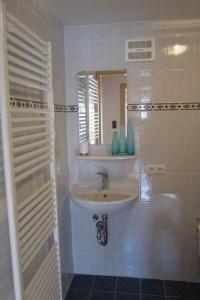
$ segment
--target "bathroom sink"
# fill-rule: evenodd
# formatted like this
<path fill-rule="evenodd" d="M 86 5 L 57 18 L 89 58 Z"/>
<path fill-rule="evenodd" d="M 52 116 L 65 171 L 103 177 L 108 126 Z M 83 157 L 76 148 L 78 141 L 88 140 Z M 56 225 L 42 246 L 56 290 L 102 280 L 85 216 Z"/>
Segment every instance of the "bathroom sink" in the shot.
<path fill-rule="evenodd" d="M 137 200 L 138 196 L 138 189 L 136 186 L 133 191 L 129 192 L 125 192 L 122 190 L 114 190 L 110 189 L 104 190 L 93 190 L 88 188 L 82 189 L 84 188 L 77 188 L 72 191 L 71 195 L 72 199 L 76 205 L 93 213 L 106 214 L 112 214 L 127 210 L 133 205 L 135 200 Z"/>

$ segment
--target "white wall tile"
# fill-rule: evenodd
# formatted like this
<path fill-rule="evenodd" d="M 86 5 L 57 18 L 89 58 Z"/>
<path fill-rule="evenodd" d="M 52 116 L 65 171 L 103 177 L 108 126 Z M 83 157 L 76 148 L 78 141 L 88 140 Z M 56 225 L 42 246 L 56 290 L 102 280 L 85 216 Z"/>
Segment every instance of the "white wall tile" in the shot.
<path fill-rule="evenodd" d="M 152 83 L 152 92 L 153 102 L 158 103 L 174 102 L 175 100 L 174 95 L 171 95 L 172 92 L 173 94 L 173 90 L 170 84 L 170 74 L 166 67 L 160 66 L 158 66 L 154 75 L 154 77 Z"/>
<path fill-rule="evenodd" d="M 96 269 L 96 255 L 80 254 L 78 254 L 74 253 L 74 272 L 77 274 L 86 274 L 95 275 L 97 274 Z"/>
<path fill-rule="evenodd" d="M 136 231 L 129 228 L 128 228 L 121 230 L 119 229 L 117 232 L 118 237 L 117 242 L 117 254 L 128 253 L 133 257 L 144 258 L 152 258 L 156 257 L 158 258 L 162 258 L 163 254 L 163 233 L 158 231 Z"/>
<path fill-rule="evenodd" d="M 76 41 L 80 42 L 81 41 L 87 41 L 89 38 L 89 26 L 70 26 L 65 28 L 65 42 L 67 43 Z"/>
<path fill-rule="evenodd" d="M 185 260 L 177 260 L 167 259 L 163 259 L 162 262 L 163 278 L 167 280 L 187 280 L 188 276 L 187 275 L 187 264 Z"/>
<path fill-rule="evenodd" d="M 188 276 L 190 281 L 193 282 L 199 282 L 200 280 L 200 260 L 190 260 L 188 263 L 188 274 L 189 274 Z"/>
<path fill-rule="evenodd" d="M 191 172 L 194 173 L 200 174 L 200 163 L 199 165 L 200 157 L 200 144 L 198 141 L 197 143 L 193 143 L 191 147 L 192 151 L 191 156 Z"/>
<path fill-rule="evenodd" d="M 125 69 L 127 69 L 127 63 L 125 63 L 125 44 L 124 40 L 114 40 L 114 68 Z"/>
<path fill-rule="evenodd" d="M 165 149 L 164 144 L 160 144 L 159 142 L 155 143 L 141 143 L 140 145 L 140 149 L 139 153 L 138 158 L 140 161 L 141 170 L 142 172 L 146 172 L 146 168 L 147 164 L 161 164 L 165 163 Z M 173 156 L 169 156 L 171 157 L 169 159 L 171 163 L 173 160 Z M 167 168 L 167 163 L 166 166 Z"/>
<path fill-rule="evenodd" d="M 75 76 L 77 73 L 83 70 L 89 70 L 90 68 L 90 61 L 89 56 L 90 58 L 89 49 L 89 44 L 86 40 L 86 42 L 74 42 L 69 45 L 68 50 L 67 52 L 66 50 L 66 68 L 69 73 L 70 71 L 70 74 Z"/>
<path fill-rule="evenodd" d="M 156 143 L 159 141 L 160 144 L 163 144 L 165 140 L 165 127 L 164 118 L 166 114 L 163 111 L 163 114 L 160 114 L 156 112 L 147 112 L 146 114 L 142 113 L 141 112 L 140 140 L 142 142 Z"/>
<path fill-rule="evenodd" d="M 67 84 L 65 85 L 67 86 L 66 91 L 66 104 L 69 105 L 76 105 L 78 104 L 77 93 L 78 93 L 77 88 L 77 74 L 72 75 L 74 76 L 66 76 L 66 80 Z M 76 123 L 77 125 L 78 119 L 76 114 L 72 114 L 74 115 L 72 116 L 76 118 Z"/>
<path fill-rule="evenodd" d="M 113 69 L 114 67 L 114 58 L 113 54 L 114 50 L 114 44 L 113 40 L 102 40 L 100 41 L 90 41 L 89 46 L 90 66 L 91 70 L 102 70 Z"/>
<path fill-rule="evenodd" d="M 164 259 L 171 259 L 177 261 L 183 261 L 186 259 L 187 255 L 187 245 L 185 242 L 187 238 L 186 234 L 184 233 L 166 232 L 164 234 L 164 250 L 163 255 Z"/>
<path fill-rule="evenodd" d="M 164 147 L 166 147 L 165 152 L 166 150 L 166 171 L 170 173 L 189 173 L 190 169 L 191 159 L 191 145 L 186 143 L 169 143 Z"/>
<path fill-rule="evenodd" d="M 139 112 L 132 111 L 128 113 L 128 117 L 132 119 L 133 126 L 134 130 L 135 141 L 138 143 L 140 142 L 141 138 L 141 113 Z"/>
<path fill-rule="evenodd" d="M 103 275 L 112 276 L 116 276 L 117 274 L 117 263 L 116 256 L 112 255 L 97 255 L 96 258 L 96 274 Z"/>
<path fill-rule="evenodd" d="M 163 273 L 162 269 L 162 265 L 161 262 L 163 261 L 156 258 L 152 259 L 144 258 L 135 258 L 128 254 L 122 254 L 124 255 L 119 255 L 117 258 L 117 272 L 118 276 L 134 277 L 153 278 L 163 277 L 162 273 Z"/>
<path fill-rule="evenodd" d="M 194 121 L 193 125 L 194 133 L 193 132 L 194 141 L 197 142 L 199 141 L 200 137 L 199 132 L 200 124 L 199 111 L 194 111 L 193 114 L 193 123 Z M 198 98 L 199 97 L 195 98 L 198 99 Z M 199 88 L 199 85 L 198 86 Z"/>
<path fill-rule="evenodd" d="M 164 230 L 167 231 L 181 232 L 185 232 L 188 230 L 189 214 L 189 209 L 188 205 L 182 204 L 182 202 L 178 200 L 174 197 L 172 195 L 172 199 L 165 200 L 164 203 L 164 217 L 163 221 L 164 225 Z"/>
<path fill-rule="evenodd" d="M 197 232 L 197 226 L 198 224 L 197 219 L 200 218 L 200 205 L 193 205 L 189 207 L 189 231 L 192 232 Z"/>
<path fill-rule="evenodd" d="M 115 185 L 121 177 L 128 185 L 132 182 L 127 180 L 137 178 L 140 184 L 140 198 L 131 210 L 117 214 L 114 219 L 109 217 L 109 234 L 114 245 L 115 241 L 118 249 L 111 253 L 106 252 L 98 257 L 96 274 L 106 274 L 113 275 L 116 271 L 119 276 L 139 276 L 183 280 L 189 278 L 198 278 L 197 267 L 193 265 L 197 260 L 195 253 L 195 234 L 196 218 L 198 214 L 199 194 L 199 149 L 199 111 L 175 111 L 135 112 L 129 111 L 128 115 L 133 121 L 135 132 L 137 160 L 131 163 L 125 164 L 87 162 L 86 164 L 81 162 L 76 163 L 73 159 L 78 148 L 77 121 L 74 117 L 68 116 L 69 148 L 69 162 L 72 175 L 69 181 L 94 184 L 99 184 L 98 180 L 94 175 L 97 170 L 105 168 L 109 171 L 110 181 Z M 199 28 L 172 28 L 171 23 L 167 23 L 165 28 L 160 28 L 159 23 L 149 22 L 129 22 L 109 25 L 105 24 L 92 26 L 66 29 L 66 45 L 67 61 L 70 47 L 74 44 L 75 39 L 82 47 L 89 40 L 89 68 L 93 70 L 127 69 L 128 77 L 128 103 L 139 103 L 194 102 L 198 101 L 199 90 L 198 73 L 200 69 Z M 156 60 L 151 62 L 124 63 L 125 39 L 148 37 L 156 37 Z M 82 227 L 92 232 L 94 228 L 89 215 L 72 205 L 72 222 L 77 231 Z M 160 164 L 166 165 L 166 175 L 148 175 L 146 171 L 147 164 Z M 83 68 L 85 61 L 88 69 L 88 60 L 87 53 L 83 53 L 82 60 L 71 64 L 71 70 L 67 67 L 67 78 L 74 76 L 74 70 Z M 180 56 L 169 56 L 167 52 L 169 47 L 176 44 L 183 44 L 188 46 L 187 51 Z M 69 81 L 67 101 L 77 103 L 74 91 L 76 84 Z M 92 273 L 86 262 L 80 262 L 80 255 L 74 258 L 78 263 L 80 272 L 85 272 L 84 268 Z M 104 259 L 110 260 L 108 271 L 104 267 Z M 96 260 L 92 255 L 97 255 L 97 249 L 95 254 L 89 255 L 88 262 Z M 158 260 L 150 256 L 155 251 L 158 255 Z M 189 236 L 188 232 L 193 232 L 193 236 Z M 187 250 L 191 242 L 191 251 Z M 181 254 L 181 246 L 185 250 Z M 140 254 L 146 256 L 141 259 Z M 194 254 L 194 261 L 190 258 Z M 164 239 L 166 244 L 161 245 Z M 114 255 L 115 251 L 121 252 Z M 119 235 L 123 241 L 119 240 Z"/>
<path fill-rule="evenodd" d="M 195 204 L 200 204 L 200 175 L 191 175 L 189 181 L 190 179 L 189 190 L 189 198 L 190 196 L 189 200 L 191 205 L 197 203 Z"/>
<path fill-rule="evenodd" d="M 73 248 L 73 251 L 78 253 L 79 254 L 88 254 L 88 255 L 96 253 L 97 249 L 96 237 L 95 224 L 89 228 L 77 228 L 73 226 L 72 227 Z"/>
<path fill-rule="evenodd" d="M 164 187 L 164 176 L 162 175 L 148 175 L 144 173 L 142 174 L 141 175 L 141 194 L 140 196 L 143 201 L 149 201 L 155 197 L 160 196 L 158 195 L 162 196 L 162 193 L 166 192 L 166 191 Z"/>
<path fill-rule="evenodd" d="M 199 260 L 199 249 L 198 238 L 196 232 L 192 233 L 187 234 L 186 238 L 187 238 L 188 243 L 186 244 L 187 250 L 187 259 L 188 261 L 195 260 Z"/>
<path fill-rule="evenodd" d="M 164 209 L 161 201 L 153 201 L 151 202 L 140 202 L 136 203 L 132 210 L 130 210 L 127 212 L 122 213 L 118 214 L 117 225 L 118 228 L 130 228 L 133 230 L 152 230 L 156 231 L 158 230 L 162 230 L 163 226 Z"/>
<path fill-rule="evenodd" d="M 115 25 L 113 24 L 100 24 L 96 25 L 93 25 L 89 27 L 89 39 L 92 40 L 105 40 L 110 39 L 111 41 L 114 37 L 114 33 Z"/>
<path fill-rule="evenodd" d="M 192 70 L 187 70 L 187 72 L 184 72 L 186 68 L 182 67 L 176 68 L 174 65 L 174 68 L 170 69 L 168 73 L 168 79 L 167 77 L 168 87 L 167 85 L 168 91 L 168 95 L 169 99 L 174 99 L 174 101 L 186 102 L 190 102 L 195 101 L 194 92 L 194 71 Z"/>
<path fill-rule="evenodd" d="M 115 38 L 118 39 L 124 39 L 122 40 L 128 39 L 135 38 L 140 35 L 140 30 L 139 23 L 132 23 L 126 22 L 128 23 L 120 23 L 115 25 Z"/>
<path fill-rule="evenodd" d="M 197 69 L 194 69 L 193 82 L 194 80 L 193 89 L 193 98 L 197 100 L 193 100 L 195 101 L 199 101 L 200 88 L 198 79 L 199 77 L 200 70 L 199 67 L 199 60 L 196 62 L 194 63 L 197 64 Z"/>
<path fill-rule="evenodd" d="M 165 115 L 165 119 L 166 137 L 166 141 L 167 143 L 188 142 L 192 142 L 193 140 L 193 111 L 175 111 L 173 112 L 167 112 Z"/>
<path fill-rule="evenodd" d="M 180 200 L 183 201 L 188 201 L 189 199 L 189 184 L 190 176 L 188 175 L 182 174 L 184 175 L 176 174 L 167 174 L 164 176 L 165 186 L 165 192 L 171 194 L 172 196 L 173 194 L 175 198 Z"/>

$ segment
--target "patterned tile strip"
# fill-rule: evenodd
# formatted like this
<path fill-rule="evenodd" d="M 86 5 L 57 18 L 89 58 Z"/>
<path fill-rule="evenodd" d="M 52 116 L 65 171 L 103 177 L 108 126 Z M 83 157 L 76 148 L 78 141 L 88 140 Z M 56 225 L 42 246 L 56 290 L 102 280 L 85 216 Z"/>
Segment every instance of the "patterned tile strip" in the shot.
<path fill-rule="evenodd" d="M 130 111 L 166 111 L 187 110 L 200 110 L 200 102 L 190 103 L 183 103 L 176 102 L 172 103 L 144 103 L 128 104 L 127 108 L 129 112 Z M 10 97 L 10 103 L 11 107 L 16 108 L 26 108 L 39 109 L 44 110 L 48 108 L 48 104 L 43 102 L 37 101 Z M 54 104 L 54 111 L 57 112 L 78 112 L 78 105 L 66 105 L 68 106 L 58 104 Z"/>
<path fill-rule="evenodd" d="M 23 108 L 28 109 L 37 109 L 44 110 L 48 109 L 48 105 L 47 103 L 31 100 L 26 100 L 19 98 L 21 99 L 14 97 L 16 98 L 11 97 L 10 100 L 10 106 L 13 108 L 19 109 Z"/>
<path fill-rule="evenodd" d="M 11 97 L 10 100 L 10 105 L 12 108 L 16 108 L 37 109 L 45 110 L 48 109 L 48 104 L 40 101 L 30 100 L 13 97 Z M 77 112 L 78 110 L 78 106 L 76 105 L 69 105 L 67 106 L 58 104 L 54 104 L 54 111 L 57 112 Z"/>
<path fill-rule="evenodd" d="M 200 110 L 200 102 L 190 103 L 180 103 L 176 102 L 174 103 L 157 103 L 133 104 L 127 104 L 129 105 L 127 107 L 128 111 L 167 111 L 186 110 Z"/>
<path fill-rule="evenodd" d="M 57 112 L 78 112 L 78 105 L 69 105 L 65 106 L 65 105 L 54 104 L 54 111 Z"/>

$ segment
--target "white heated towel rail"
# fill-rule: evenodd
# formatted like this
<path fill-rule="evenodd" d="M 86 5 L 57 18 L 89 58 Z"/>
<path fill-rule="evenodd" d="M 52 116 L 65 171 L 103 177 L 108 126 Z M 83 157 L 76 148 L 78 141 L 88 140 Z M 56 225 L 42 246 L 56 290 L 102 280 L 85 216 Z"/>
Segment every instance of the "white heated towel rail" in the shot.
<path fill-rule="evenodd" d="M 8 205 L 9 224 L 16 300 L 57 300 L 62 299 L 61 288 L 60 261 L 57 218 L 54 145 L 54 123 L 52 77 L 51 60 L 51 47 L 49 43 L 44 41 L 26 27 L 8 12 L 0 0 L 0 57 L 0 95 L 3 136 L 2 135 L 5 166 L 6 186 Z"/>

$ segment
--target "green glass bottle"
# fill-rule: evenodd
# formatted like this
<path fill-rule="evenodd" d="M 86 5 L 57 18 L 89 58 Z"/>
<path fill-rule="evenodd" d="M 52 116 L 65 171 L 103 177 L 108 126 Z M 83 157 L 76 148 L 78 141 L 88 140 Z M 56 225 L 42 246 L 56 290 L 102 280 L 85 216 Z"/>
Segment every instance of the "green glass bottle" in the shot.
<path fill-rule="evenodd" d="M 119 152 L 119 147 L 118 132 L 116 131 L 113 132 L 112 141 L 112 155 L 118 154 Z"/>

